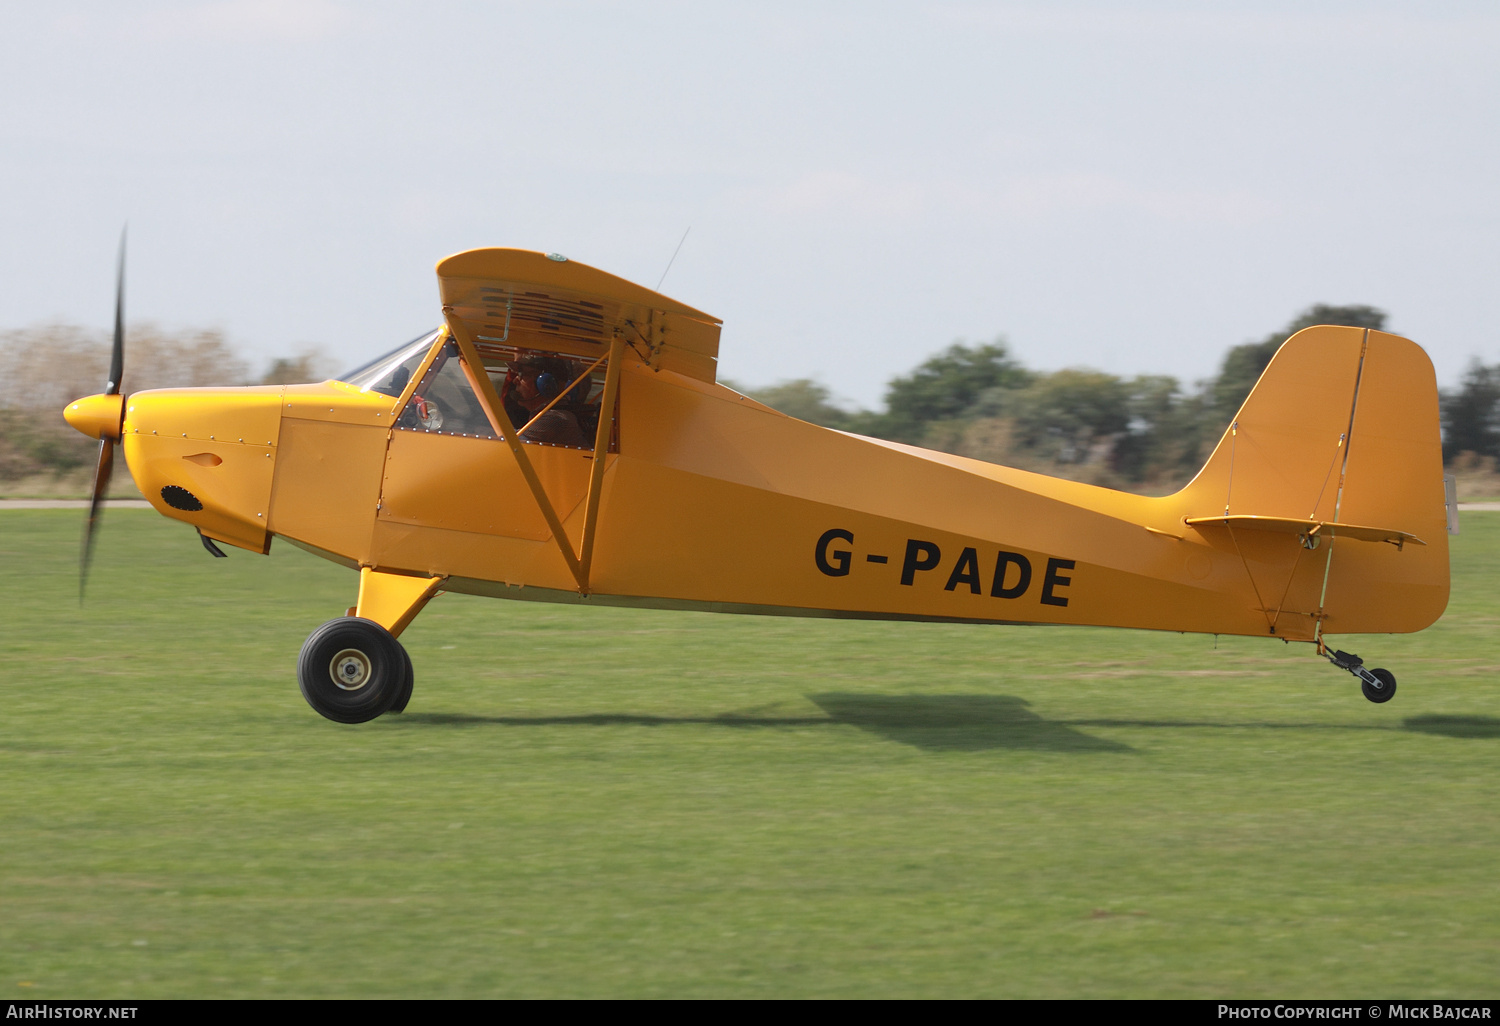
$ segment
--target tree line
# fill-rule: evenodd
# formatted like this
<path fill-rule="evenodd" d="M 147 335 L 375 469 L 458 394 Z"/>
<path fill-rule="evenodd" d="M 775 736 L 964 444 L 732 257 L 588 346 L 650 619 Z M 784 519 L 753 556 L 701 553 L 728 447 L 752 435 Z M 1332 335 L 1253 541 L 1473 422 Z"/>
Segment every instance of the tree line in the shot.
<path fill-rule="evenodd" d="M 1317 304 L 1300 313 L 1279 331 L 1227 350 L 1215 376 L 1188 386 L 1168 375 L 1141 375 L 1127 378 L 1084 367 L 1045 372 L 1024 368 L 1003 338 L 975 346 L 958 342 L 887 384 L 882 410 L 847 409 L 837 404 L 826 385 L 811 379 L 789 380 L 766 388 L 741 389 L 745 394 L 784 413 L 821 425 L 1053 475 L 1133 491 L 1165 493 L 1180 487 L 1199 469 L 1281 344 L 1298 330 L 1321 323 L 1385 330 L 1387 313 L 1371 306 Z M 1440 393 L 1445 460 L 1471 466 L 1500 457 L 1500 364 L 1489 368 L 1474 361 L 1457 388 Z"/>
<path fill-rule="evenodd" d="M 1003 338 L 973 346 L 959 341 L 888 383 L 882 409 L 848 409 L 837 403 L 826 385 L 808 378 L 740 391 L 782 412 L 821 425 L 1116 488 L 1159 493 L 1176 489 L 1197 471 L 1279 346 L 1293 333 L 1314 323 L 1385 329 L 1387 314 L 1372 306 L 1319 304 L 1306 309 L 1280 330 L 1227 351 L 1215 376 L 1187 387 L 1170 375 L 1118 376 L 1084 367 L 1042 372 L 1023 367 Z M 109 363 L 109 342 L 105 333 L 63 324 L 0 333 L 0 482 L 44 474 L 64 475 L 93 465 L 96 444 L 67 427 L 60 412 L 70 400 L 102 390 Z M 218 330 L 165 331 L 148 325 L 130 329 L 124 392 L 160 387 L 293 382 L 321 379 L 331 368 L 316 350 L 277 360 L 255 375 Z M 1500 364 L 1487 366 L 1475 360 L 1455 388 L 1441 392 L 1444 459 L 1462 469 L 1493 468 L 1500 455 Z"/>

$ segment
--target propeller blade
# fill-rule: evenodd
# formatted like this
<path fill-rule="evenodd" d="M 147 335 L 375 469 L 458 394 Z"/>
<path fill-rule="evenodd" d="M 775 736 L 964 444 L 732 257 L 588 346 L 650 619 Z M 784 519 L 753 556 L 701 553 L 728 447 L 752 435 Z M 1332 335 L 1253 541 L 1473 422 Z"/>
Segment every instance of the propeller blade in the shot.
<path fill-rule="evenodd" d="M 99 522 L 103 499 L 107 493 L 113 469 L 114 441 L 105 437 L 100 443 L 100 451 L 94 479 L 88 516 L 85 526 L 80 561 L 80 603 L 82 603 L 91 559 L 95 532 Z"/>
<path fill-rule="evenodd" d="M 105 434 L 101 439 L 99 452 L 82 543 L 80 566 L 79 599 L 83 602 L 95 535 L 99 521 L 103 501 L 108 491 L 113 469 L 115 439 Z M 123 374 L 124 344 L 124 283 L 127 225 L 122 231 L 117 270 L 117 291 L 113 343 L 109 375 L 104 395 L 119 395 Z"/>
<path fill-rule="evenodd" d="M 117 272 L 117 292 L 112 357 L 105 394 L 111 395 L 119 394 L 123 370 L 124 329 L 123 322 L 123 297 L 127 227 L 122 230 Z"/>

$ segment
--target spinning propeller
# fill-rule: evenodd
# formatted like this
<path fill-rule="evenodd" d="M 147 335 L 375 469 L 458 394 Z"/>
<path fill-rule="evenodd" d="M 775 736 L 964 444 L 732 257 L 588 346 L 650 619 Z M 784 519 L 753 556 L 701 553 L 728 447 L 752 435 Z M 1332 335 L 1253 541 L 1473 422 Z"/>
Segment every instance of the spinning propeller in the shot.
<path fill-rule="evenodd" d="M 125 398 L 119 393 L 123 372 L 124 329 L 123 324 L 123 293 L 126 235 L 122 229 L 117 276 L 117 289 L 113 345 L 109 374 L 104 393 L 81 399 L 71 404 L 63 413 L 72 427 L 101 440 L 80 556 L 80 602 L 82 602 L 92 551 L 94 535 L 98 524 L 103 500 L 108 490 L 114 464 L 114 447 L 121 439 Z"/>

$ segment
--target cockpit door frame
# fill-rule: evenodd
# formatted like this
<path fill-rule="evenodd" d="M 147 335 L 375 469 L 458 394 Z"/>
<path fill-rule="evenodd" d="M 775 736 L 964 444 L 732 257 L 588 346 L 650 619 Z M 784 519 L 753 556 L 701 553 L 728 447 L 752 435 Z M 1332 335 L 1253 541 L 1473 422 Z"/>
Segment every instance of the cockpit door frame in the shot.
<path fill-rule="evenodd" d="M 534 468 L 516 429 L 496 391 L 467 327 L 451 306 L 445 306 L 443 310 L 449 333 L 459 349 L 460 366 L 495 431 L 509 447 L 581 594 L 589 594 L 589 577 L 608 445 L 615 419 L 614 409 L 621 371 L 623 344 L 617 332 L 611 343 L 587 495 L 582 539 L 576 554 L 559 517 Z M 431 352 L 420 371 L 424 372 L 434 356 Z"/>

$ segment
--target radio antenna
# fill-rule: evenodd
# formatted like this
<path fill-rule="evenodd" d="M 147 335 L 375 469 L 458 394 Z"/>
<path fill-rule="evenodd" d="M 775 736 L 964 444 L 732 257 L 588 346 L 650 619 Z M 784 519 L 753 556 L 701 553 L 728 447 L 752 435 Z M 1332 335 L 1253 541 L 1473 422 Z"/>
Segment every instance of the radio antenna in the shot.
<path fill-rule="evenodd" d="M 682 237 L 672 255 L 656 287 L 655 291 L 659 291 L 663 282 L 684 242 L 692 227 L 689 226 Z"/>

